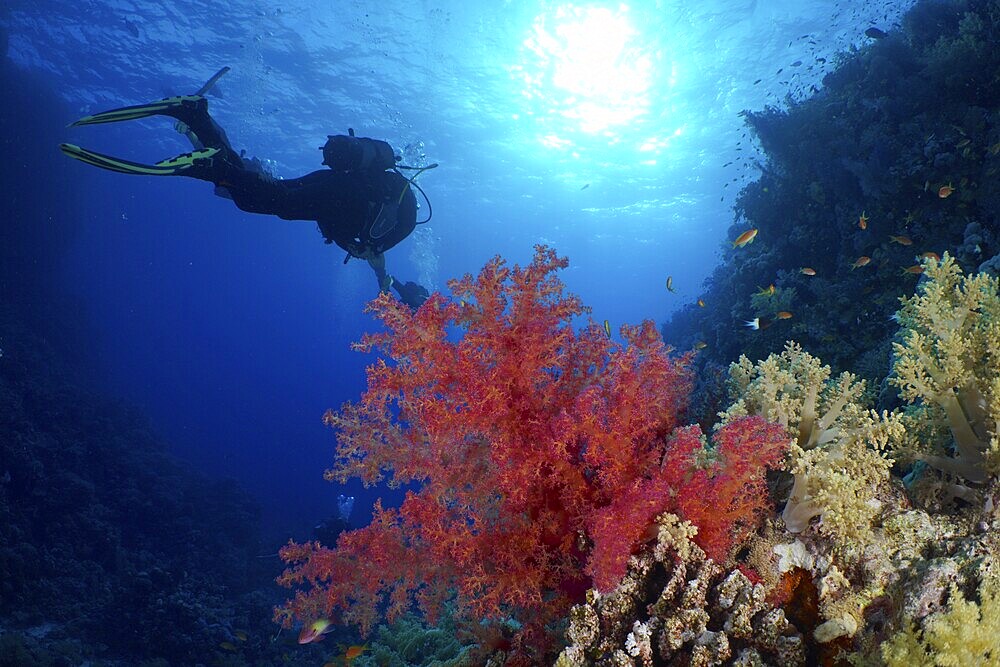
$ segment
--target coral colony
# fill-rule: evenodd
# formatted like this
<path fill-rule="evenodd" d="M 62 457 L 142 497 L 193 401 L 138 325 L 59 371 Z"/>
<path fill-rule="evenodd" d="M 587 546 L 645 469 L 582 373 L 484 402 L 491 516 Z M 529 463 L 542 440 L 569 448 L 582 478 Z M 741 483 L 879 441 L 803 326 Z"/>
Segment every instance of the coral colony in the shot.
<path fill-rule="evenodd" d="M 377 507 L 372 525 L 342 534 L 335 545 L 289 544 L 281 552 L 289 568 L 281 582 L 300 591 L 277 615 L 283 624 L 332 617 L 370 633 L 384 616 L 390 622 L 417 608 L 433 623 L 442 619 L 475 640 L 453 663 L 600 665 L 834 664 L 847 658 L 899 664 L 972 664 L 996 652 L 997 548 L 994 526 L 1000 399 L 1000 297 L 997 280 L 986 275 L 964 276 L 951 257 L 924 260 L 925 280 L 900 309 L 893 382 L 908 404 L 892 411 L 874 412 L 865 383 L 846 371 L 837 376 L 794 342 L 757 364 L 744 357 L 730 367 L 731 401 L 710 436 L 681 422 L 691 385 L 691 355 L 674 355 L 649 323 L 621 329 L 621 345 L 594 322 L 575 332 L 573 319 L 588 312 L 576 297 L 566 294 L 557 274 L 568 262 L 540 245 L 530 266 L 510 268 L 497 257 L 476 276 L 450 283 L 452 298 L 436 295 L 416 312 L 383 295 L 370 306 L 387 330 L 367 337 L 357 348 L 384 354 L 368 371 L 368 389 L 360 401 L 326 417 L 338 431 L 338 464 L 327 477 L 393 485 L 421 482 L 397 510 Z M 961 644 L 949 635 L 960 622 Z"/>

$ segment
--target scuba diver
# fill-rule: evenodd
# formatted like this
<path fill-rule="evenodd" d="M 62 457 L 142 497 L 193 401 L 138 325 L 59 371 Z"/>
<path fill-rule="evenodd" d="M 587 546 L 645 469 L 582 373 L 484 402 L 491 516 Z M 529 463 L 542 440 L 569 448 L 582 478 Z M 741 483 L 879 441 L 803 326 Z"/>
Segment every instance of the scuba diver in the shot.
<path fill-rule="evenodd" d="M 437 165 L 420 168 L 402 166 L 387 142 L 355 136 L 351 129 L 348 135 L 330 135 L 322 149 L 326 168 L 298 178 L 279 180 L 267 173 L 259 159 L 249 159 L 233 150 L 224 131 L 209 114 L 205 93 L 229 68 L 222 68 L 197 94 L 170 97 L 148 104 L 120 108 L 88 116 L 73 123 L 71 127 L 124 121 L 160 115 L 177 119 L 177 129 L 190 139 L 195 150 L 151 165 L 142 164 L 94 152 L 72 144 L 59 145 L 67 156 L 97 167 L 126 174 L 190 177 L 214 183 L 216 195 L 231 198 L 242 211 L 274 215 L 286 220 L 315 220 L 327 243 L 335 243 L 347 252 L 344 263 L 353 257 L 366 260 L 374 270 L 381 293 L 394 288 L 402 301 L 415 310 L 426 300 L 429 291 L 415 282 L 400 283 L 386 272 L 384 253 L 412 233 L 417 223 L 414 188 L 423 191 L 399 169 L 414 169 L 418 174 Z"/>

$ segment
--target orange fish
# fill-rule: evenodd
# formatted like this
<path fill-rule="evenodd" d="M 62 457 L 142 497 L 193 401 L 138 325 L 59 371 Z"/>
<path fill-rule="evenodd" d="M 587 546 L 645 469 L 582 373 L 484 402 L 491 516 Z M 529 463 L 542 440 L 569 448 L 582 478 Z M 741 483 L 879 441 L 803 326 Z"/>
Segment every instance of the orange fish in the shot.
<path fill-rule="evenodd" d="M 776 319 L 783 320 L 791 319 L 794 315 L 790 312 L 786 311 L 780 311 L 776 313 Z"/>
<path fill-rule="evenodd" d="M 757 296 L 773 296 L 776 291 L 774 284 L 770 284 L 767 288 L 758 288 Z"/>
<path fill-rule="evenodd" d="M 941 187 L 938 191 L 938 196 L 943 199 L 949 197 L 955 190 L 949 181 L 949 184 Z"/>
<path fill-rule="evenodd" d="M 705 307 L 705 303 L 702 299 L 698 299 L 697 301 L 697 305 L 700 307 L 704 308 Z"/>
<path fill-rule="evenodd" d="M 752 242 L 758 233 L 758 228 L 754 228 L 741 233 L 732 244 L 733 248 L 742 247 Z"/>
<path fill-rule="evenodd" d="M 810 267 L 803 267 L 800 269 L 800 273 L 807 276 L 814 276 L 816 275 L 816 271 Z"/>
<path fill-rule="evenodd" d="M 852 265 L 852 270 L 858 268 L 863 267 L 869 264 L 871 260 L 871 258 L 867 256 L 860 256 Z"/>
<path fill-rule="evenodd" d="M 343 658 L 346 664 L 349 665 L 357 658 L 362 655 L 367 648 L 367 644 L 363 645 L 352 645 L 345 650 Z"/>
<path fill-rule="evenodd" d="M 908 236 L 902 235 L 897 236 L 895 235 L 889 235 L 890 240 L 904 246 L 908 246 L 912 245 L 912 240 Z"/>
<path fill-rule="evenodd" d="M 914 265 L 904 269 L 904 273 L 913 274 L 918 275 L 924 273 L 924 266 L 917 264 L 919 265 Z"/>
<path fill-rule="evenodd" d="M 298 644 L 305 644 L 323 641 L 325 635 L 332 631 L 334 627 L 331 621 L 327 619 L 320 619 L 307 626 L 303 627 L 298 638 Z"/>
<path fill-rule="evenodd" d="M 940 256 L 933 252 L 925 252 L 918 256 L 917 260 L 931 259 L 936 262 L 940 262 Z"/>
<path fill-rule="evenodd" d="M 861 230 L 867 230 L 867 224 L 869 219 L 865 212 L 863 211 L 859 218 L 858 225 Z"/>

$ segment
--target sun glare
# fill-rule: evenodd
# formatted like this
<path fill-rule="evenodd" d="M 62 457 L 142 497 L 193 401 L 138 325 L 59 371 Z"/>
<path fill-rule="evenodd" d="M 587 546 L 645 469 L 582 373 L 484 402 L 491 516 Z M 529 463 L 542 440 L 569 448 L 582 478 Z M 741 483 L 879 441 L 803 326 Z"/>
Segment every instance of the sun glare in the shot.
<path fill-rule="evenodd" d="M 527 58 L 519 70 L 524 84 L 524 95 L 536 105 L 535 116 L 558 116 L 571 124 L 560 123 L 565 129 L 575 129 L 588 133 L 597 133 L 634 121 L 647 113 L 652 72 L 652 57 L 641 45 L 638 31 L 633 27 L 626 4 L 613 8 L 567 4 L 536 17 L 529 36 L 524 42 Z"/>

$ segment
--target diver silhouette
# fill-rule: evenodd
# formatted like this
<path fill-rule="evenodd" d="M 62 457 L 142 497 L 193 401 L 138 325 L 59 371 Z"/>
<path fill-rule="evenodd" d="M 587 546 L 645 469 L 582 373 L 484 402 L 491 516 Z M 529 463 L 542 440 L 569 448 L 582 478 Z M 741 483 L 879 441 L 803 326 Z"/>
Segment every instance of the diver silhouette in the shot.
<path fill-rule="evenodd" d="M 177 128 L 190 139 L 195 150 L 151 165 L 142 164 L 94 152 L 72 144 L 59 145 L 67 156 L 97 167 L 126 174 L 191 177 L 214 183 L 217 195 L 231 199 L 242 211 L 274 215 L 286 220 L 315 220 L 327 244 L 335 243 L 346 251 L 345 263 L 352 257 L 366 260 L 375 273 L 380 291 L 396 290 L 402 302 L 416 309 L 428 298 L 428 290 L 414 282 L 401 283 L 386 272 L 384 253 L 408 236 L 418 223 L 416 219 L 415 177 L 405 177 L 399 169 L 412 169 L 418 173 L 438 165 L 419 168 L 401 166 L 388 142 L 355 136 L 351 129 L 348 135 L 330 135 L 322 149 L 326 168 L 298 178 L 283 180 L 272 177 L 257 158 L 248 158 L 233 150 L 223 129 L 210 116 L 205 92 L 228 68 L 224 68 L 195 95 L 169 97 L 149 104 L 120 108 L 88 116 L 73 123 L 71 127 L 123 121 L 164 114 L 177 120 Z"/>

